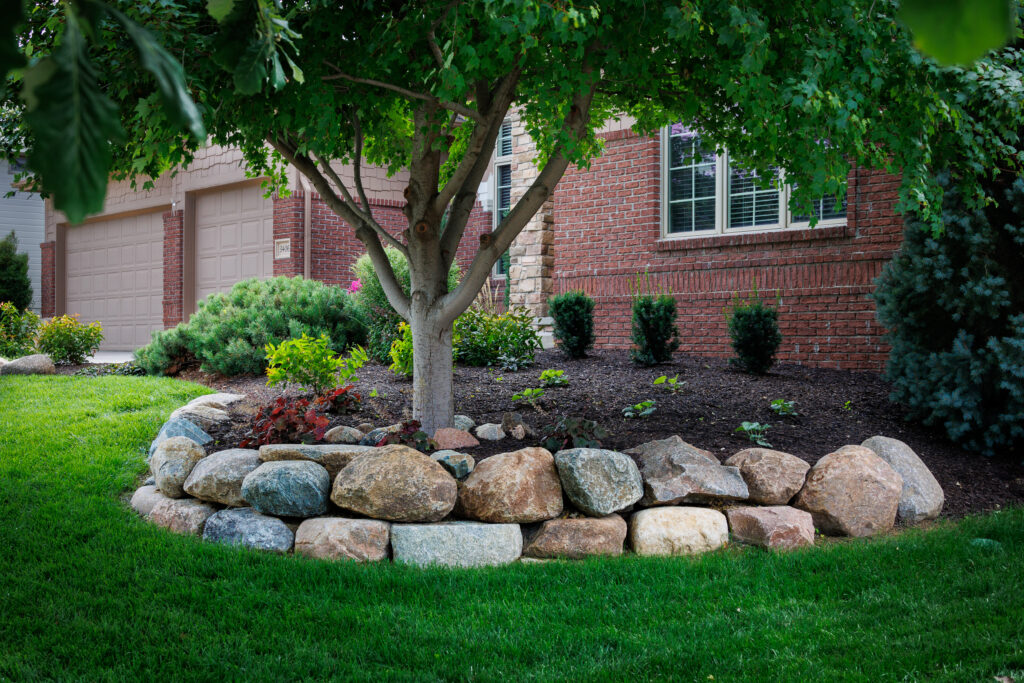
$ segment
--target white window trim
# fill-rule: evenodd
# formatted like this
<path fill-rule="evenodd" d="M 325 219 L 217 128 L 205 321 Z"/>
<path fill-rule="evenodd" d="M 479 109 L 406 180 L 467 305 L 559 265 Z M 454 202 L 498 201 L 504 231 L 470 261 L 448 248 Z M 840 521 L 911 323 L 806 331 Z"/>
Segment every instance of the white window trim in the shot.
<path fill-rule="evenodd" d="M 495 144 L 494 159 L 492 164 L 493 194 L 492 231 L 497 229 L 500 221 L 499 217 L 500 207 L 500 186 L 498 172 L 498 166 L 508 165 L 510 168 L 510 177 L 513 163 L 514 141 L 510 148 L 510 154 L 503 156 L 498 155 L 501 140 L 500 138 L 501 134 L 499 128 L 499 135 Z M 505 280 L 506 274 L 500 272 L 500 261 L 495 263 L 492 269 L 492 278 Z M 502 124 L 503 127 L 507 122 L 511 127 L 511 120 L 507 119 Z M 511 195 L 511 188 L 510 191 L 510 209 L 512 208 Z"/>
<path fill-rule="evenodd" d="M 720 154 L 715 154 L 715 229 L 697 231 L 673 233 L 669 231 L 671 216 L 669 193 L 670 171 L 670 126 L 661 128 L 660 153 L 660 239 L 664 241 L 684 240 L 805 229 L 810 229 L 810 221 L 794 221 L 789 206 L 792 189 L 790 185 L 783 183 L 780 193 L 780 204 L 779 219 L 775 224 L 738 228 L 727 228 L 728 206 L 727 202 L 729 177 L 728 171 L 729 155 L 727 150 Z M 841 227 L 847 225 L 847 217 L 819 220 L 814 228 Z M 780 175 L 783 182 L 785 177 L 783 171 Z"/>

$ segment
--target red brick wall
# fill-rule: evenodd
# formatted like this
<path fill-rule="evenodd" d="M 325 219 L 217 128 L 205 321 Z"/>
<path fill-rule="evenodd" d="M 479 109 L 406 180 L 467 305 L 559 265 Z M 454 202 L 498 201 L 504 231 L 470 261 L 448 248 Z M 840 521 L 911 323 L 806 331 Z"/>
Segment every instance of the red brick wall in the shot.
<path fill-rule="evenodd" d="M 304 197 L 302 192 L 294 192 L 288 198 L 275 197 L 273 201 L 273 240 L 290 239 L 290 256 L 286 258 L 273 260 L 273 275 L 278 276 L 286 276 L 293 277 L 303 274 L 304 258 L 304 225 L 303 221 L 304 207 Z"/>
<path fill-rule="evenodd" d="M 172 327 L 183 321 L 183 287 L 184 277 L 183 268 L 184 210 L 172 211 L 162 213 L 164 233 L 163 250 L 164 269 L 163 274 L 163 323 L 165 328 Z"/>
<path fill-rule="evenodd" d="M 54 241 L 40 243 L 41 253 L 41 317 L 48 318 L 55 316 L 55 265 L 56 245 Z"/>
<path fill-rule="evenodd" d="M 648 271 L 655 285 L 673 294 L 678 303 L 681 352 L 701 356 L 725 356 L 731 353 L 723 311 L 736 291 L 746 295 L 754 286 L 769 296 L 780 295 L 779 318 L 783 338 L 780 360 L 847 369 L 881 370 L 888 354 L 869 294 L 873 289 L 872 281 L 901 244 L 902 222 L 893 212 L 899 177 L 861 170 L 850 173 L 847 226 L 669 241 L 660 239 L 660 147 L 657 140 L 619 131 L 608 136 L 604 154 L 593 162 L 589 171 L 569 170 L 555 192 L 555 292 L 581 288 L 596 300 L 595 321 L 598 347 L 629 347 L 630 323 L 629 285 L 639 272 Z"/>

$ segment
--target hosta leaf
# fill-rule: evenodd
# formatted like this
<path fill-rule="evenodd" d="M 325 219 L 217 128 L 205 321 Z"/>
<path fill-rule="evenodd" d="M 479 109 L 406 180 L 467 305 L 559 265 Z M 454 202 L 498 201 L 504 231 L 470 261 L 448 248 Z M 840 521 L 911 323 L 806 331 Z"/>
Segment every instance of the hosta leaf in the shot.
<path fill-rule="evenodd" d="M 72 223 L 80 223 L 88 214 L 102 211 L 112 159 L 109 142 L 123 140 L 124 132 L 119 121 L 117 107 L 100 89 L 95 70 L 87 55 L 84 37 L 74 21 L 68 21 L 62 43 L 53 56 L 54 67 L 48 79 L 34 88 L 35 104 L 26 114 L 26 120 L 34 135 L 35 144 L 29 155 L 29 164 L 38 174 L 45 189 L 52 194 L 55 208 L 64 212 Z"/>
<path fill-rule="evenodd" d="M 972 62 L 991 50 L 1004 46 L 1013 36 L 1013 3 L 1007 0 L 903 0 L 900 10 L 900 17 L 912 31 L 915 45 L 923 52 L 943 64 L 966 64 Z"/>

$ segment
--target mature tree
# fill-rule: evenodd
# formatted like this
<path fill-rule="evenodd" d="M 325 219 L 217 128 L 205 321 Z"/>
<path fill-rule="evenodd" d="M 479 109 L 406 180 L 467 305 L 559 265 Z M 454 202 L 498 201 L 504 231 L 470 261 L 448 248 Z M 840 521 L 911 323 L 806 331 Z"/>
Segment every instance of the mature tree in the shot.
<path fill-rule="evenodd" d="M 122 16 L 144 25 L 184 64 L 188 83 L 214 142 L 240 146 L 252 172 L 281 180 L 286 163 L 299 170 L 365 245 L 393 307 L 411 324 L 415 343 L 414 414 L 430 430 L 452 419 L 451 323 L 471 302 L 496 261 L 548 197 L 569 164 L 584 164 L 601 149 L 595 132 L 610 116 L 631 115 L 642 132 L 653 132 L 668 121 L 683 120 L 767 179 L 780 167 L 797 186 L 796 209 L 824 193 L 842 194 L 851 164 L 903 171 L 901 203 L 934 224 L 942 192 L 927 170 L 932 164 L 955 165 L 968 177 L 1022 164 L 1013 151 L 1020 115 L 1022 53 L 1014 47 L 991 53 L 971 67 L 943 67 L 916 52 L 891 0 L 825 0 L 801 5 L 770 0 L 620 1 L 588 5 L 535 0 L 320 3 L 214 0 L 204 3 L 134 5 L 86 19 L 100 49 L 83 49 L 112 84 L 102 96 L 119 106 L 127 144 L 114 150 L 113 169 L 125 175 L 159 173 L 171 163 L 186 162 L 200 140 L 181 131 L 189 116 L 168 117 L 156 103 L 138 40 Z M 446 274 L 461 240 L 501 124 L 514 104 L 537 145 L 536 178 L 493 233 L 486 235 L 460 285 L 449 291 Z M 409 169 L 405 211 L 409 229 L 392 235 L 378 223 L 365 196 L 360 174 L 363 163 Z M 29 14 L 34 54 L 50 54 L 63 30 L 50 4 Z M 412 295 L 406 296 L 396 282 L 383 247 L 398 248 L 409 259 Z M 354 166 L 351 187 L 334 172 L 332 161 Z M 980 204 L 986 200 L 977 183 L 968 188 L 968 201 Z M 33 145 L 32 127 L 7 133 Z M 65 54 L 58 66 L 77 63 Z M 31 75 L 46 84 L 46 72 Z"/>

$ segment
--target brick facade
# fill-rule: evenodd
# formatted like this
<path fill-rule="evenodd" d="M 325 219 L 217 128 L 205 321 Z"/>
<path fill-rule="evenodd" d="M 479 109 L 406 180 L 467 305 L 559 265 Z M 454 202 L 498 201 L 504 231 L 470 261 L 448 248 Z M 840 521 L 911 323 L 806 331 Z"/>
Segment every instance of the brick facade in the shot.
<path fill-rule="evenodd" d="M 163 252 L 164 269 L 163 276 L 163 324 L 166 329 L 175 326 L 183 320 L 183 293 L 184 214 L 182 210 L 173 210 L 162 213 L 164 231 Z"/>
<path fill-rule="evenodd" d="M 730 354 L 724 311 L 735 294 L 746 295 L 756 286 L 766 296 L 779 296 L 779 319 L 783 340 L 779 360 L 829 367 L 876 371 L 882 369 L 888 354 L 869 294 L 873 289 L 872 282 L 902 242 L 902 221 L 892 212 L 900 178 L 876 172 L 855 171 L 849 176 L 847 226 L 673 240 L 662 239 L 660 229 L 660 146 L 658 140 L 618 131 L 607 136 L 605 152 L 585 172 L 570 168 L 554 193 L 554 291 L 582 289 L 596 300 L 595 323 L 598 346 L 621 348 L 630 346 L 630 287 L 638 273 L 649 272 L 654 285 L 677 298 L 682 352 L 699 356 L 724 356 Z"/>
<path fill-rule="evenodd" d="M 56 245 L 55 240 L 41 243 L 41 317 L 46 318 L 53 317 L 55 313 L 56 302 L 55 291 L 55 267 Z"/>
<path fill-rule="evenodd" d="M 276 253 L 273 263 L 273 276 L 287 276 L 291 277 L 302 275 L 304 270 L 304 252 L 305 248 L 304 221 L 304 196 L 301 191 L 292 193 L 289 197 L 274 197 L 273 202 L 273 235 L 274 241 L 285 239 L 290 241 L 289 257 L 285 258 L 276 258 Z"/>

